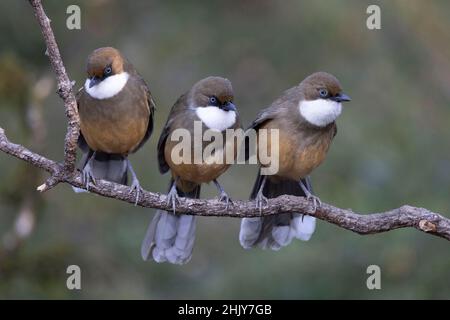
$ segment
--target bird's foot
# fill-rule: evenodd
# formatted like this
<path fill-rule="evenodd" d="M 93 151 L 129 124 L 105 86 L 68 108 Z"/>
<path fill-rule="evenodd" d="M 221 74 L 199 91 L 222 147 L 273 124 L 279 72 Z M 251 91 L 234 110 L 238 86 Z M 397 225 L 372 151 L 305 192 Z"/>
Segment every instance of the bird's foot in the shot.
<path fill-rule="evenodd" d="M 135 190 L 136 194 L 136 197 L 134 205 L 136 206 L 139 200 L 140 196 L 140 194 L 143 190 L 143 189 L 140 184 L 139 180 L 137 178 L 133 177 L 132 183 L 130 187 L 131 188 L 129 192 L 129 194 L 133 193 Z"/>
<path fill-rule="evenodd" d="M 316 196 L 309 192 L 306 195 L 306 199 L 308 200 L 312 200 L 313 204 L 313 211 L 315 212 L 317 208 L 321 206 L 322 204 L 322 203 L 319 197 Z"/>
<path fill-rule="evenodd" d="M 228 210 L 230 203 L 232 206 L 233 202 L 226 192 L 222 190 L 219 195 L 218 197 L 218 201 L 220 202 L 224 202 L 226 206 L 226 210 Z"/>
<path fill-rule="evenodd" d="M 127 159 L 126 158 L 127 170 L 131 171 L 130 172 L 132 177 L 132 183 L 130 187 L 131 189 L 129 193 L 130 194 L 135 191 L 136 191 L 136 193 L 135 206 L 136 206 L 139 200 L 140 194 L 143 190 L 143 188 L 142 188 L 135 172 L 132 166 L 130 161 Z"/>
<path fill-rule="evenodd" d="M 232 200 L 224 190 L 220 184 L 215 178 L 213 181 L 215 185 L 220 193 L 218 199 L 221 202 L 225 202 L 226 206 L 226 210 L 228 210 L 229 204 L 233 204 Z"/>
<path fill-rule="evenodd" d="M 316 196 L 312 194 L 311 190 L 310 192 L 311 187 L 309 177 L 307 177 L 306 180 L 307 186 L 300 180 L 299 184 L 304 193 L 307 200 L 312 200 L 313 204 L 313 211 L 315 212 L 317 208 L 321 206 L 322 204 L 321 200 Z"/>
<path fill-rule="evenodd" d="M 93 170 L 89 162 L 85 165 L 85 166 L 82 171 L 82 175 L 83 183 L 84 184 L 87 191 L 89 191 L 89 184 L 92 180 L 92 182 L 95 186 L 96 182 L 95 178 L 93 174 Z"/>
<path fill-rule="evenodd" d="M 255 199 L 256 203 L 256 208 L 258 208 L 260 212 L 260 214 L 262 214 L 262 210 L 263 206 L 267 206 L 268 204 L 268 198 L 264 196 L 261 189 L 258 193 Z"/>
<path fill-rule="evenodd" d="M 167 195 L 167 205 L 172 204 L 172 209 L 174 214 L 176 214 L 176 203 L 179 202 L 179 198 L 176 187 L 176 183 L 174 183 L 171 188 L 168 194 Z"/>

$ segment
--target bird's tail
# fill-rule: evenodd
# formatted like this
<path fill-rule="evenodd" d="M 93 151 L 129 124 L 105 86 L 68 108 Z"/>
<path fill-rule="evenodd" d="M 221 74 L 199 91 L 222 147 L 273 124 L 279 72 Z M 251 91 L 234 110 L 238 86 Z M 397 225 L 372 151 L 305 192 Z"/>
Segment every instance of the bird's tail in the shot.
<path fill-rule="evenodd" d="M 174 264 L 185 264 L 191 259 L 195 237 L 196 223 L 196 217 L 192 215 L 177 215 L 161 210 L 157 210 L 155 215 L 148 228 L 141 247 L 141 255 L 144 260 L 152 259 L 158 263 L 167 262 Z M 200 185 L 196 185 L 192 191 L 188 192 L 183 192 L 177 188 L 178 196 L 183 197 L 198 199 L 200 195 Z M 174 181 L 171 178 L 170 187 Z"/>
<path fill-rule="evenodd" d="M 290 244 L 292 239 L 296 238 L 304 241 L 308 241 L 312 235 L 315 229 L 316 219 L 310 216 L 304 215 L 301 213 L 284 213 L 276 215 L 257 218 L 246 218 L 242 219 L 239 238 L 241 244 L 246 250 L 258 245 L 265 249 L 269 248 L 273 250 L 277 250 Z M 306 196 L 297 181 L 286 179 L 281 179 L 275 182 L 267 179 L 262 194 L 268 198 L 273 198 L 284 195 Z M 252 191 L 250 199 L 255 199 L 264 177 L 259 172 Z M 312 188 L 309 177 L 302 181 L 312 193 Z"/>
<path fill-rule="evenodd" d="M 127 159 L 121 155 L 111 154 L 96 152 L 96 153 L 93 159 L 91 159 L 90 163 L 93 173 L 95 179 L 101 179 L 114 182 L 121 184 L 127 185 L 128 180 L 127 169 Z M 89 159 L 92 155 L 92 151 L 90 151 L 85 153 L 84 152 L 78 167 L 82 170 L 86 165 Z M 86 190 L 78 188 L 73 187 L 73 190 L 77 193 L 86 192 Z"/>

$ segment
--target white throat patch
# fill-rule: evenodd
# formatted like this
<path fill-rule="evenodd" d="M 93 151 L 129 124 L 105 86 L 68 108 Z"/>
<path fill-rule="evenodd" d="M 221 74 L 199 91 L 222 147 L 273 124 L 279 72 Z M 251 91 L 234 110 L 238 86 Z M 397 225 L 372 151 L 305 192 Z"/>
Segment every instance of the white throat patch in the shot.
<path fill-rule="evenodd" d="M 86 78 L 85 86 L 84 86 L 87 93 L 92 97 L 96 99 L 107 99 L 112 97 L 119 93 L 124 87 L 128 81 L 129 75 L 127 72 L 122 72 L 122 73 L 110 76 L 105 79 L 93 87 L 89 88 L 89 84 L 90 80 Z"/>
<path fill-rule="evenodd" d="M 299 102 L 299 109 L 300 113 L 307 121 L 316 126 L 323 127 L 327 125 L 336 120 L 337 117 L 341 114 L 342 108 L 342 104 L 338 102 L 332 100 L 324 99 L 318 99 L 316 100 L 303 100 Z"/>
<path fill-rule="evenodd" d="M 235 124 L 236 118 L 236 111 L 225 111 L 215 106 L 207 106 L 205 107 L 197 107 L 195 110 L 197 115 L 204 124 L 210 129 L 221 131 L 229 128 Z"/>

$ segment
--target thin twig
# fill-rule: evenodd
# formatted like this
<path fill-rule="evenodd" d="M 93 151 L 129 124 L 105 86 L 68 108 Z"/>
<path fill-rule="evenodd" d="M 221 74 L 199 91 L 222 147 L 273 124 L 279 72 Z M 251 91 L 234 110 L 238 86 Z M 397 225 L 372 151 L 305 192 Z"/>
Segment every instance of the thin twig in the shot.
<path fill-rule="evenodd" d="M 77 142 L 79 134 L 79 118 L 76 100 L 72 90 L 73 85 L 68 76 L 63 63 L 58 46 L 56 42 L 54 34 L 50 24 L 51 22 L 45 13 L 40 0 L 28 0 L 33 7 L 35 16 L 39 23 L 47 49 L 46 51 L 56 76 L 58 93 L 64 102 L 66 116 L 68 117 L 68 126 L 65 139 L 64 162 L 64 174 L 69 175 L 75 172 L 75 167 L 77 146 Z M 59 178 L 55 176 L 54 178 Z"/>

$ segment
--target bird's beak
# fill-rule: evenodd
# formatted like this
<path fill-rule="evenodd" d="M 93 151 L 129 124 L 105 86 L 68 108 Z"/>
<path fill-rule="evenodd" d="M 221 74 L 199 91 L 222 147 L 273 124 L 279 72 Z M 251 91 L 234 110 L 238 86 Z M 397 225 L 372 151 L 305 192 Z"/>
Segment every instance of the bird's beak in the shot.
<path fill-rule="evenodd" d="M 226 102 L 228 103 L 223 104 L 221 107 L 222 110 L 227 111 L 236 111 L 236 109 L 235 105 L 231 102 Z"/>
<path fill-rule="evenodd" d="M 102 80 L 98 77 L 93 76 L 95 77 L 90 78 L 89 84 L 89 88 L 91 88 L 100 82 Z"/>
<path fill-rule="evenodd" d="M 351 101 L 351 98 L 347 95 L 343 93 L 339 93 L 339 94 L 332 98 L 332 100 L 336 101 L 337 102 L 342 102 Z"/>

